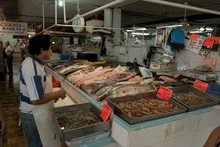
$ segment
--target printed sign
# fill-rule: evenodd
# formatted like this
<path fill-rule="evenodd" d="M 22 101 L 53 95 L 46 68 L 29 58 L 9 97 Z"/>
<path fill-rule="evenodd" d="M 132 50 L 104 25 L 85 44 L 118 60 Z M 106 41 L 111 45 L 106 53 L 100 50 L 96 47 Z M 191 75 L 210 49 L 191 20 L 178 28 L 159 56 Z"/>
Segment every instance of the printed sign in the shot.
<path fill-rule="evenodd" d="M 194 83 L 194 87 L 195 87 L 200 90 L 204 92 L 206 92 L 206 91 L 208 84 L 208 83 L 203 82 L 197 79 L 196 79 Z"/>
<path fill-rule="evenodd" d="M 201 49 L 203 45 L 203 43 L 206 37 L 199 35 L 197 39 L 195 40 L 189 40 L 188 44 L 187 44 L 185 49 L 186 49 L 193 52 L 198 53 L 199 53 L 199 52 Z"/>
<path fill-rule="evenodd" d="M 112 108 L 106 104 L 103 104 L 102 109 L 100 116 L 101 116 L 104 122 L 108 119 L 112 111 Z"/>
<path fill-rule="evenodd" d="M 0 21 L 0 33 L 10 34 L 15 35 L 27 35 L 28 33 L 28 25 L 27 23 L 15 22 Z"/>
<path fill-rule="evenodd" d="M 157 97 L 158 97 L 166 101 L 170 101 L 169 100 L 173 92 L 172 90 L 166 87 L 162 86 L 160 86 L 157 93 Z"/>

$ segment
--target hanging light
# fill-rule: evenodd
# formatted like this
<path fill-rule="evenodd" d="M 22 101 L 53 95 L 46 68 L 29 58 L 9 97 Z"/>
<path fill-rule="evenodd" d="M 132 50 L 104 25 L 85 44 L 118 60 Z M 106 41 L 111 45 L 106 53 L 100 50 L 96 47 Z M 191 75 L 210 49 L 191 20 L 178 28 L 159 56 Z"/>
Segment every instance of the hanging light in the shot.
<path fill-rule="evenodd" d="M 59 7 L 60 5 L 62 8 L 63 4 L 63 0 L 58 0 Z"/>

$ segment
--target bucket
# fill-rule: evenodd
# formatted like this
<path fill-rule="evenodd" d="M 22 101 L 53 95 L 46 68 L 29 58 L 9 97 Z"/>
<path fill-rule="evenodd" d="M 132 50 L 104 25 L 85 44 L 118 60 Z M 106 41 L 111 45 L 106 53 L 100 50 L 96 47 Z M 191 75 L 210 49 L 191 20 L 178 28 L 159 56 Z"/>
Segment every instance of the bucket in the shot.
<path fill-rule="evenodd" d="M 68 54 L 64 54 L 59 56 L 60 58 L 60 60 L 68 60 L 70 55 Z"/>
<path fill-rule="evenodd" d="M 220 97 L 220 84 L 218 84 L 212 83 L 214 84 L 209 84 L 206 90 L 206 92 L 210 94 L 215 96 Z"/>

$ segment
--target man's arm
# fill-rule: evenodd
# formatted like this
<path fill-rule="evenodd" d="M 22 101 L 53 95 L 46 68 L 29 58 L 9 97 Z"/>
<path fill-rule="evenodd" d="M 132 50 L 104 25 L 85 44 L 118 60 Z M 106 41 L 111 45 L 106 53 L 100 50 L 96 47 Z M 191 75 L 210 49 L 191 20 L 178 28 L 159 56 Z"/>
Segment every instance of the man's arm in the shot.
<path fill-rule="evenodd" d="M 43 98 L 39 100 L 31 101 L 33 105 L 45 104 L 46 103 L 52 100 L 58 101 L 57 100 L 58 98 L 62 98 L 63 100 L 66 96 L 66 92 L 62 89 L 54 92 L 53 92 L 45 94 L 44 94 Z"/>
<path fill-rule="evenodd" d="M 219 126 L 215 128 L 210 134 L 208 138 L 203 147 L 216 147 L 216 144 L 217 146 L 219 139 L 220 141 L 220 126 Z"/>

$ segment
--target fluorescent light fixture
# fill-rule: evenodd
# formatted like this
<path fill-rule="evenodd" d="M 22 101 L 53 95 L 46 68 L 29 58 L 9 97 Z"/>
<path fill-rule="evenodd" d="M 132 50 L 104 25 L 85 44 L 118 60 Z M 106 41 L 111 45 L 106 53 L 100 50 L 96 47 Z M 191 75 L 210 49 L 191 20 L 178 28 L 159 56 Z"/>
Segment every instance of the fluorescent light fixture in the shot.
<path fill-rule="evenodd" d="M 60 5 L 62 8 L 63 4 L 63 0 L 58 0 L 59 7 Z"/>
<path fill-rule="evenodd" d="M 202 33 L 202 31 L 188 31 L 193 34 L 199 33 Z"/>
<path fill-rule="evenodd" d="M 148 30 L 145 28 L 137 28 L 134 30 Z"/>
<path fill-rule="evenodd" d="M 135 35 L 139 35 L 143 36 L 144 34 L 144 36 L 151 35 L 148 33 L 143 33 L 133 32 L 130 34 Z"/>
<path fill-rule="evenodd" d="M 200 30 L 198 31 L 213 31 L 213 28 L 203 27 L 198 29 Z"/>
<path fill-rule="evenodd" d="M 126 30 L 126 32 L 132 32 L 136 30 L 134 30 Z"/>
<path fill-rule="evenodd" d="M 126 30 L 126 32 L 132 32 L 137 30 L 144 31 L 148 29 L 145 28 L 136 28 L 132 30 Z"/>
<path fill-rule="evenodd" d="M 199 29 L 188 31 L 191 33 L 199 33 L 212 32 L 213 30 L 213 28 L 207 28 L 209 27 L 205 28 L 207 27 L 203 27 L 201 28 L 197 28 Z"/>
<path fill-rule="evenodd" d="M 213 28 L 206 28 L 206 31 L 213 31 Z"/>
<path fill-rule="evenodd" d="M 198 30 L 203 32 L 205 29 L 204 27 L 203 27 Z"/>
<path fill-rule="evenodd" d="M 162 26 L 156 27 L 157 29 L 162 28 L 166 28 L 179 27 L 184 26 L 181 24 L 177 24 L 179 25 L 174 25 Z"/>
<path fill-rule="evenodd" d="M 35 32 L 28 32 L 29 35 L 35 35 Z"/>

